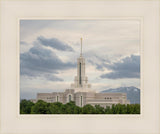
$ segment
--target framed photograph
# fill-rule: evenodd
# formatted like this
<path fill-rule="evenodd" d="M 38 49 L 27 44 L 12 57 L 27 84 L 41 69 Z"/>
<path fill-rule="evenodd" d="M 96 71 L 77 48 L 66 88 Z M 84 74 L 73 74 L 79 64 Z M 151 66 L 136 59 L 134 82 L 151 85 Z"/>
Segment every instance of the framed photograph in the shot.
<path fill-rule="evenodd" d="M 19 134 L 24 133 L 28 134 L 41 133 L 57 133 L 62 134 L 71 133 L 85 134 L 83 133 L 130 134 L 132 133 L 139 134 L 149 133 L 154 134 L 160 134 L 160 116 L 159 118 L 160 109 L 159 105 L 160 99 L 160 83 L 159 78 L 160 74 L 159 70 L 160 60 L 159 50 L 160 42 L 159 35 L 160 17 L 159 13 L 160 9 L 160 1 L 156 0 L 150 0 L 146 1 L 140 0 L 126 0 L 112 1 L 108 0 L 100 1 L 85 1 L 81 0 L 73 1 L 32 1 L 28 0 L 14 1 L 5 1 L 1 0 L 1 24 L 1 100 L 0 109 L 1 117 L 0 130 L 2 134 Z"/>

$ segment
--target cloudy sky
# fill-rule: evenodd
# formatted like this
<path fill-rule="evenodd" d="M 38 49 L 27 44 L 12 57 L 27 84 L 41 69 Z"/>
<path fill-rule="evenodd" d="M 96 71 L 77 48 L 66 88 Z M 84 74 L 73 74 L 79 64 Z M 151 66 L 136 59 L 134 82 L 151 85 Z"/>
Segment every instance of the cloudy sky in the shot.
<path fill-rule="evenodd" d="M 35 98 L 37 92 L 46 92 L 63 91 L 68 88 L 70 88 L 70 84 L 74 82 L 74 76 L 76 76 L 77 70 L 76 72 L 77 59 L 80 54 L 80 38 L 83 37 L 83 55 L 86 61 L 86 74 L 88 77 L 89 83 L 91 83 L 94 90 L 101 91 L 111 88 L 114 88 L 122 86 L 134 86 L 139 88 L 140 84 L 140 26 L 139 21 L 133 20 L 21 20 L 20 23 L 20 95 L 21 99 L 28 99 Z"/>

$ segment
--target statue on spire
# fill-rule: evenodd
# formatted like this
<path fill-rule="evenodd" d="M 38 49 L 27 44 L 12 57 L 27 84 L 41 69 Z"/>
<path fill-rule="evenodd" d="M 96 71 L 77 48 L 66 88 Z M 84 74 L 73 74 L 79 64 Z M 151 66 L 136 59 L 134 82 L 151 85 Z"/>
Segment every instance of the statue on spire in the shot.
<path fill-rule="evenodd" d="M 82 56 L 82 37 L 81 40 L 81 51 L 80 56 Z"/>

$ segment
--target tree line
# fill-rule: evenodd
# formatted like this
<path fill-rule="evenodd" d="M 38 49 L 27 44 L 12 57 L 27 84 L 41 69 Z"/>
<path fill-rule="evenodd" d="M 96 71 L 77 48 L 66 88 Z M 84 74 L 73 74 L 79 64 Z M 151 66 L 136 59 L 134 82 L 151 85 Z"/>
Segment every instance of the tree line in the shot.
<path fill-rule="evenodd" d="M 23 99 L 25 100 L 21 100 L 20 105 L 20 114 L 140 114 L 140 104 L 126 104 L 128 105 L 122 104 L 118 104 L 114 105 L 113 103 L 112 107 L 106 106 L 106 108 L 102 107 L 99 105 L 91 106 L 93 105 L 88 104 L 82 107 L 77 106 L 74 101 L 68 102 L 70 103 L 63 104 L 59 102 L 52 103 L 48 103 L 42 100 L 39 100 L 35 103 L 32 102 L 28 100 Z"/>

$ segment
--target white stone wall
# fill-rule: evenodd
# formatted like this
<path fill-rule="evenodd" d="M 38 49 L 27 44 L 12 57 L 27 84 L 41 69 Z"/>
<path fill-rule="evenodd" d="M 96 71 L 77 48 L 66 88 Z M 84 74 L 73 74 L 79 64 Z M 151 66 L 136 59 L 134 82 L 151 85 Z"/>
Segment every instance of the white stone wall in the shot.
<path fill-rule="evenodd" d="M 75 101 L 75 104 L 78 106 L 82 107 L 87 104 L 90 104 L 94 106 L 97 105 L 104 106 L 102 107 L 111 106 L 113 104 L 130 104 L 130 102 L 131 101 L 127 100 L 127 97 L 125 93 L 104 93 L 86 92 L 75 92 L 75 90 L 73 89 L 68 89 L 64 91 L 66 92 L 62 92 L 46 93 L 38 93 L 37 95 L 37 99 L 31 102 L 35 102 L 39 100 L 42 100 L 50 103 L 57 102 L 57 95 L 58 97 L 58 102 L 65 104 L 69 102 L 69 96 L 71 96 L 71 101 Z"/>

